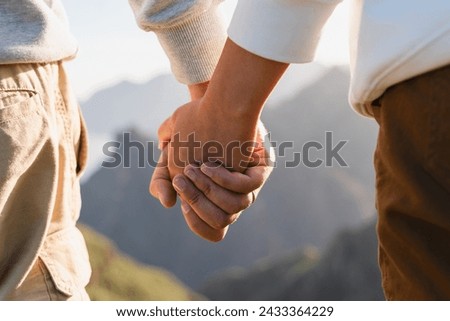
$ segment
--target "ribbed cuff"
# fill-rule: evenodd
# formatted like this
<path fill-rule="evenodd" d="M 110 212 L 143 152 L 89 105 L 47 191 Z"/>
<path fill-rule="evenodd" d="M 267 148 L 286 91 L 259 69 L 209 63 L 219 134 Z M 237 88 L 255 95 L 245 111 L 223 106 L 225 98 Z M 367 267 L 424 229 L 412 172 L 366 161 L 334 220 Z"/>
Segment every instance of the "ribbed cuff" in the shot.
<path fill-rule="evenodd" d="M 179 82 L 186 84 L 190 84 L 201 83 L 210 80 L 221 54 L 226 38 L 226 31 L 223 25 L 217 6 L 213 5 L 209 10 L 193 18 L 178 25 L 165 29 L 155 31 L 158 38 L 170 61 L 173 73 Z"/>
<path fill-rule="evenodd" d="M 303 63 L 312 61 L 320 38 L 322 28 L 336 6 L 342 0 L 286 0 L 282 1 L 270 0 L 247 0 L 239 1 L 230 26 L 228 32 L 230 39 L 246 50 L 265 58 L 286 63 Z"/>

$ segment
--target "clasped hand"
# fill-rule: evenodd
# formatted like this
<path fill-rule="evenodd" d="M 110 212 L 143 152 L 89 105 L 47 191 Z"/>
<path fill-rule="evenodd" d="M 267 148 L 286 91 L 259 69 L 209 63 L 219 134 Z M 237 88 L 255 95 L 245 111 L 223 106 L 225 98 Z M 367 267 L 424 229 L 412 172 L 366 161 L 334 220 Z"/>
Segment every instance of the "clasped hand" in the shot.
<path fill-rule="evenodd" d="M 181 209 L 187 224 L 194 233 L 205 239 L 216 242 L 224 238 L 230 225 L 236 221 L 244 210 L 252 204 L 272 170 L 271 152 L 265 148 L 263 142 L 267 132 L 260 121 L 249 126 L 247 122 L 229 115 L 223 115 L 202 99 L 198 99 L 180 107 L 161 126 L 158 134 L 162 153 L 150 183 L 150 193 L 160 201 L 164 207 L 174 207 L 178 195 L 181 201 Z"/>

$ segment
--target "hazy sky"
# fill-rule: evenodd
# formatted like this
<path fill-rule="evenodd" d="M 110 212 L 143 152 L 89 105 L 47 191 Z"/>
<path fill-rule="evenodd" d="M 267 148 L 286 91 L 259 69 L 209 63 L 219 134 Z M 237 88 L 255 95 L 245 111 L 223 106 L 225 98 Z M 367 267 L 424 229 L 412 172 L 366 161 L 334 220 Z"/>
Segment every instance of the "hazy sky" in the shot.
<path fill-rule="evenodd" d="M 151 33 L 142 32 L 137 26 L 127 0 L 92 0 L 88 1 L 70 0 L 62 0 L 66 8 L 72 30 L 79 42 L 79 50 L 77 59 L 68 64 L 69 71 L 75 91 L 81 99 L 86 99 L 94 92 L 103 87 L 111 85 L 125 79 L 138 82 L 145 81 L 159 74 L 170 72 L 170 66 L 155 36 Z M 348 9 L 346 4 L 340 4 L 336 10 L 324 30 L 323 36 L 317 52 L 316 61 L 327 65 L 348 63 L 348 31 L 347 15 Z M 237 0 L 227 0 L 221 5 L 225 20 L 229 23 Z"/>

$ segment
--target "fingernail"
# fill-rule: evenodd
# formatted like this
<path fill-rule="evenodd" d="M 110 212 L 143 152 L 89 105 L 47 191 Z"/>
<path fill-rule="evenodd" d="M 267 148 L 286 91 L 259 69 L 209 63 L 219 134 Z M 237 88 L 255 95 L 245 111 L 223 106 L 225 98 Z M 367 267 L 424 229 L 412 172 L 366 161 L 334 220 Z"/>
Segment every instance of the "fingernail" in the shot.
<path fill-rule="evenodd" d="M 186 187 L 186 183 L 184 179 L 180 176 L 178 177 L 176 177 L 173 181 L 173 185 L 176 190 L 180 192 L 183 192 Z"/>
<path fill-rule="evenodd" d="M 195 172 L 195 170 L 191 167 L 187 167 L 185 171 L 186 176 L 192 180 L 196 180 L 195 179 L 197 175 Z"/>
<path fill-rule="evenodd" d="M 166 198 L 164 194 L 158 194 L 158 198 L 160 202 L 164 207 L 166 203 Z"/>
<path fill-rule="evenodd" d="M 164 203 L 162 201 L 161 194 L 158 192 L 157 192 L 155 197 L 157 198 L 160 203 Z"/>
<path fill-rule="evenodd" d="M 200 168 L 203 173 L 208 176 L 211 176 L 212 172 L 210 167 L 209 167 L 204 164 L 202 164 Z"/>

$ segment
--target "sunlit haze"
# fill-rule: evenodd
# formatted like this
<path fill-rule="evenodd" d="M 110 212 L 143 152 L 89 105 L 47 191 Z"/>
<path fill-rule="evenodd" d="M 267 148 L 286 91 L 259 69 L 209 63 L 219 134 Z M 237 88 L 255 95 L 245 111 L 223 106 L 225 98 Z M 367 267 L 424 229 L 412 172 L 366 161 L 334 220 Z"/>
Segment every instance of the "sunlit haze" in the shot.
<path fill-rule="evenodd" d="M 138 82 L 146 81 L 162 73 L 170 73 L 169 63 L 156 38 L 152 33 L 147 33 L 139 29 L 136 24 L 127 0 L 92 0 L 88 1 L 62 0 L 68 15 L 72 30 L 79 42 L 79 50 L 77 58 L 67 65 L 75 91 L 80 99 L 86 99 L 97 90 L 114 84 L 123 80 Z M 317 52 L 316 61 L 325 65 L 346 64 L 348 60 L 348 18 L 348 9 L 346 4 L 340 4 L 324 29 L 322 39 Z M 230 22 L 237 0 L 227 0 L 221 5 L 225 21 Z"/>

